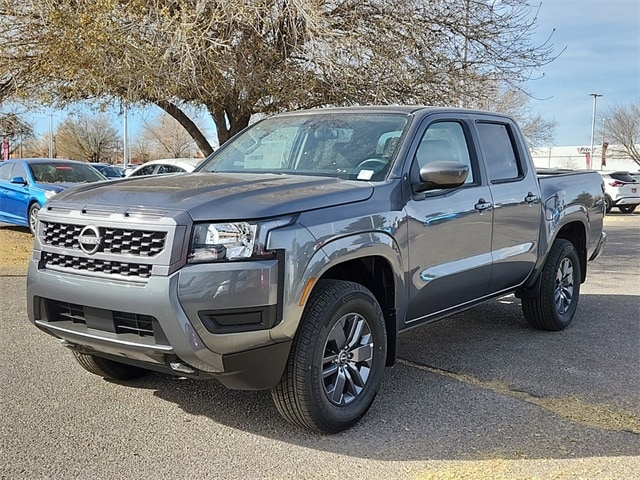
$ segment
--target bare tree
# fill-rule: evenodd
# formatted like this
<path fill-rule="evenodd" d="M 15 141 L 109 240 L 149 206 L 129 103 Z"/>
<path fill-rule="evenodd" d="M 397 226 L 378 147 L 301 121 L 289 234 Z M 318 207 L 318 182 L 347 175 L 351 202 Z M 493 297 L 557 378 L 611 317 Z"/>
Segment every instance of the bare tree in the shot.
<path fill-rule="evenodd" d="M 92 117 L 81 113 L 77 118 L 69 117 L 57 127 L 55 135 L 56 143 L 56 152 L 60 157 L 91 162 L 103 162 L 112 163 L 118 154 L 121 142 L 118 130 L 114 128 L 109 117 L 103 114 Z"/>
<path fill-rule="evenodd" d="M 10 148 L 10 153 L 19 152 L 23 147 L 26 141 L 27 142 L 34 137 L 34 133 L 32 125 L 22 119 L 18 114 L 10 112 L 11 113 L 0 113 L 0 138 L 9 142 Z"/>
<path fill-rule="evenodd" d="M 517 85 L 530 78 L 534 70 L 554 59 L 550 43 L 534 44 L 531 39 L 536 27 L 536 10 L 525 1 L 461 0 L 267 0 L 184 1 L 160 0 L 123 2 L 118 0 L 60 2 L 47 0 L 4 0 L 0 9 L 0 52 L 6 70 L 29 86 L 20 91 L 23 95 L 64 103 L 84 99 L 119 100 L 136 103 L 154 103 L 176 119 L 188 131 L 204 155 L 213 151 L 210 143 L 188 115 L 184 105 L 203 106 L 214 119 L 220 144 L 246 126 L 254 113 L 269 114 L 283 110 L 332 105 L 400 103 L 467 104 L 473 99 L 487 97 L 486 84 Z"/>
<path fill-rule="evenodd" d="M 610 145 L 606 153 L 613 158 L 631 158 L 636 164 L 640 165 L 640 100 L 628 105 L 622 105 L 618 104 L 608 109 L 604 115 L 607 119 L 606 124 L 606 131 L 600 132 Z"/>
<path fill-rule="evenodd" d="M 48 132 L 39 137 L 34 137 L 27 140 L 23 146 L 23 156 L 27 158 L 49 158 L 50 142 L 50 135 Z M 54 147 L 53 152 L 54 157 L 56 156 L 55 143 L 53 143 Z"/>
<path fill-rule="evenodd" d="M 499 112 L 510 115 L 517 120 L 528 143 L 531 148 L 537 148 L 546 145 L 550 145 L 554 139 L 556 124 L 555 120 L 550 120 L 546 119 L 539 114 L 533 113 L 529 107 L 530 98 L 528 94 L 519 88 L 501 88 L 497 85 L 492 88 L 488 86 L 484 87 L 492 93 L 489 97 L 474 100 L 469 102 L 468 106 L 481 109 Z"/>
<path fill-rule="evenodd" d="M 193 157 L 196 152 L 196 145 L 192 138 L 184 128 L 172 117 L 165 113 L 163 113 L 149 122 L 145 121 L 143 124 L 143 130 L 141 134 L 141 140 L 151 152 L 150 158 L 170 158 Z"/>

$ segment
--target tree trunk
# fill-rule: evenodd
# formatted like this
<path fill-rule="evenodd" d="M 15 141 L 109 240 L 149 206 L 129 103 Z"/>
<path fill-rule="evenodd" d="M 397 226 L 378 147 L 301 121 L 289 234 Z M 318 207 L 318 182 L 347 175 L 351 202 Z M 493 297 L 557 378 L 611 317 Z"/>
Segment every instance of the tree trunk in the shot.
<path fill-rule="evenodd" d="M 201 151 L 205 157 L 209 156 L 214 151 L 211 145 L 195 123 L 178 107 L 172 103 L 164 100 L 159 100 L 154 103 L 161 108 L 180 123 L 194 140 L 197 146 Z"/>
<path fill-rule="evenodd" d="M 215 123 L 218 137 L 219 144 L 222 145 L 232 137 L 248 126 L 251 116 L 250 114 L 236 114 L 230 113 L 228 109 L 220 108 L 215 108 L 210 111 Z"/>

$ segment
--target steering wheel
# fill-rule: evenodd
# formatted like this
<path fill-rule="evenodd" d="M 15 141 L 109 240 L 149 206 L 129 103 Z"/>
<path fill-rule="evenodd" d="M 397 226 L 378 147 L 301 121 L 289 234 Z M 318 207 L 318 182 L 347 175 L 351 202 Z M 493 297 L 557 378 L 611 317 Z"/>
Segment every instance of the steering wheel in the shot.
<path fill-rule="evenodd" d="M 374 158 L 368 158 L 359 163 L 356 168 L 360 170 L 367 168 L 375 171 L 376 173 L 384 169 L 388 165 L 388 161 L 382 159 Z"/>

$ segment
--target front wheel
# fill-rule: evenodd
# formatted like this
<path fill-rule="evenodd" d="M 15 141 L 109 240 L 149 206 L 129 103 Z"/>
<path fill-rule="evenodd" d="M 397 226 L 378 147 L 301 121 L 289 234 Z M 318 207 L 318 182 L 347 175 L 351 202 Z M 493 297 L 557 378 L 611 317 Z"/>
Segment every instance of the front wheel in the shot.
<path fill-rule="evenodd" d="M 284 374 L 280 382 L 272 391 L 272 397 L 278 410 L 284 418 L 296 425 L 324 433 L 335 433 L 351 427 L 365 415 L 374 400 L 380 385 L 386 361 L 387 337 L 383 315 L 376 299 L 368 289 L 356 283 L 334 280 L 320 280 L 313 291 L 303 314 L 302 322 L 294 339 Z"/>
<path fill-rule="evenodd" d="M 634 212 L 637 206 L 638 205 L 620 205 L 618 207 L 621 213 L 626 214 L 630 214 Z"/>
<path fill-rule="evenodd" d="M 74 351 L 73 354 L 76 360 L 83 368 L 89 372 L 102 377 L 114 380 L 130 380 L 140 378 L 147 375 L 150 371 L 141 367 L 133 366 L 89 354 L 84 354 Z"/>
<path fill-rule="evenodd" d="M 29 207 L 28 214 L 28 226 L 32 234 L 35 235 L 36 233 L 37 216 L 40 208 L 39 204 L 34 203 Z"/>
<path fill-rule="evenodd" d="M 567 240 L 559 239 L 554 242 L 550 250 L 542 271 L 540 280 L 541 284 L 538 296 L 534 298 L 522 298 L 522 305 L 523 312 L 528 323 L 535 328 L 552 331 L 558 331 L 564 329 L 571 323 L 578 304 L 581 276 L 579 257 L 572 243 Z"/>

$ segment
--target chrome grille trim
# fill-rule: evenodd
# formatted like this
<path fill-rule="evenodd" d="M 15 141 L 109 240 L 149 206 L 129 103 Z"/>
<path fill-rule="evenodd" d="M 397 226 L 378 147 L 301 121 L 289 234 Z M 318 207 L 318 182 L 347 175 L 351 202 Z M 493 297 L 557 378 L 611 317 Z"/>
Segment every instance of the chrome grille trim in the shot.
<path fill-rule="evenodd" d="M 41 256 L 45 268 L 56 267 L 62 269 L 66 269 L 78 272 L 99 273 L 109 275 L 118 275 L 126 278 L 135 277 L 142 279 L 146 279 L 150 277 L 152 272 L 152 265 L 144 263 L 135 263 L 103 260 L 92 258 L 61 254 L 50 252 L 43 252 Z"/>
<path fill-rule="evenodd" d="M 107 254 L 128 255 L 148 258 L 157 256 L 163 252 L 166 245 L 167 231 L 157 231 L 104 227 L 98 227 L 102 241 L 99 251 Z M 45 245 L 75 250 L 79 252 L 78 238 L 85 225 L 43 222 L 42 229 L 42 243 Z"/>

